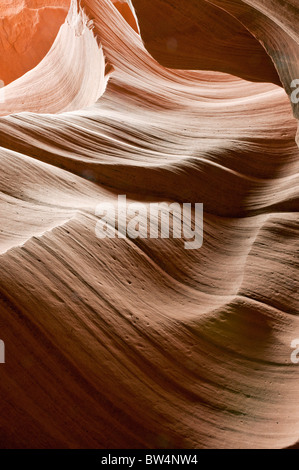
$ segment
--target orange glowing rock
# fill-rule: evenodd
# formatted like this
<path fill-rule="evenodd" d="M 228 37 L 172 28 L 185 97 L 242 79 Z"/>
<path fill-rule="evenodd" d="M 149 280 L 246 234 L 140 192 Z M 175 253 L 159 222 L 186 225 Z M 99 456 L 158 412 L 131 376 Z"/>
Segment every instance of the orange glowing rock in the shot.
<path fill-rule="evenodd" d="M 130 3 L 125 0 L 112 0 L 112 2 L 119 11 L 123 17 L 132 28 L 138 33 L 139 33 L 139 29 L 138 25 L 137 20 L 133 12 L 132 5 L 131 7 Z"/>
<path fill-rule="evenodd" d="M 5 0 L 0 4 L 0 78 L 6 85 L 18 78 L 38 64 L 49 50 L 56 37 L 60 27 L 64 22 L 71 0 Z"/>

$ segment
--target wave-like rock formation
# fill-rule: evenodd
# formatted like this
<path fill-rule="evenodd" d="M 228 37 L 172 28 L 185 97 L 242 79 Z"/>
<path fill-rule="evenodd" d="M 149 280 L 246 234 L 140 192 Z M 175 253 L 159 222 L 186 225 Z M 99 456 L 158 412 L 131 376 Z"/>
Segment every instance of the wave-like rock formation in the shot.
<path fill-rule="evenodd" d="M 298 236 L 298 147 L 296 143 L 298 108 L 290 99 L 291 82 L 298 77 L 298 0 L 210 0 L 136 0 L 130 1 L 82 0 L 80 8 L 73 0 L 68 15 L 54 39 L 55 28 L 46 28 L 47 19 L 33 23 L 29 51 L 22 55 L 18 69 L 11 49 L 1 62 L 7 82 L 18 78 L 1 90 L 0 117 L 1 192 L 0 271 L 0 338 L 5 342 L 6 364 L 0 364 L 0 434 L 1 448 L 280 448 L 293 446 L 299 438 L 299 365 L 291 362 L 291 342 L 299 336 L 297 264 Z M 204 245 L 198 250 L 184 250 L 184 239 L 96 238 L 95 228 L 98 221 L 96 205 L 105 201 L 116 205 L 120 193 L 132 202 L 201 202 L 204 206 Z M 25 22 L 30 1 L 22 1 L 19 10 L 7 0 L 5 16 L 14 35 Z M 43 5 L 58 11 L 65 9 L 66 1 L 34 2 L 40 16 Z M 36 48 L 37 37 L 47 37 L 47 47 Z"/>
<path fill-rule="evenodd" d="M 1 92 L 5 94 L 0 114 L 19 113 L 23 111 L 29 111 L 41 113 L 56 113 L 77 110 L 94 104 L 104 93 L 108 77 L 105 72 L 105 60 L 102 48 L 98 44 L 97 40 L 88 26 L 88 19 L 82 10 L 77 13 L 77 6 L 73 3 L 65 22 L 61 27 L 56 39 L 48 54 L 35 68 L 7 86 Z"/>

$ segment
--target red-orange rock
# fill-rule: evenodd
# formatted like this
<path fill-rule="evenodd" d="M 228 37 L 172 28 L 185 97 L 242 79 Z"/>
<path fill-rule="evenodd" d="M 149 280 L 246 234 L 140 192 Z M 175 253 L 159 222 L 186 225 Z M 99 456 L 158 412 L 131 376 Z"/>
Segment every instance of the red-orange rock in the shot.
<path fill-rule="evenodd" d="M 64 21 L 70 4 L 70 0 L 6 0 L 0 4 L 0 78 L 6 85 L 18 78 L 38 64 L 49 50 L 58 32 L 60 27 Z"/>

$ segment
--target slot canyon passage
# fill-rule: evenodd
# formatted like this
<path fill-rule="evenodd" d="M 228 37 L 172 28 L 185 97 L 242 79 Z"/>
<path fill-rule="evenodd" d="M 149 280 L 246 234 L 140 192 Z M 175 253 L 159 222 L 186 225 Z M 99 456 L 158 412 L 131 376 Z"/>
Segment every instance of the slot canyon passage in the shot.
<path fill-rule="evenodd" d="M 0 8 L 0 78 L 5 86 L 0 89 L 1 220 L 0 237 L 0 338 L 5 346 L 5 363 L 0 363 L 0 448 L 274 448 L 299 447 L 299 363 L 291 359 L 292 345 L 299 337 L 298 298 L 298 147 L 297 130 L 299 114 L 295 85 L 299 85 L 299 0 L 81 0 L 80 5 L 70 0 L 2 0 Z M 203 247 L 186 251 L 183 238 L 97 238 L 95 228 L 97 223 L 96 206 L 104 202 L 116 206 L 119 194 L 146 206 L 153 202 L 203 203 Z"/>

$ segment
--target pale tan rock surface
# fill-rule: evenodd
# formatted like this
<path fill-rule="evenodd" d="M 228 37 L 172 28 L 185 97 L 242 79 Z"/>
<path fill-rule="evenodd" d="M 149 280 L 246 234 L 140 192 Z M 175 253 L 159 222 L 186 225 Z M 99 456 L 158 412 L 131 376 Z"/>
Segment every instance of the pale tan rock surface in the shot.
<path fill-rule="evenodd" d="M 287 33 L 295 41 L 290 16 L 286 22 L 281 3 L 288 4 L 288 16 L 296 2 L 271 1 L 273 10 L 268 6 L 271 28 L 264 13 L 254 0 L 246 2 L 209 2 L 202 17 L 183 9 L 182 2 L 160 0 L 163 4 L 153 22 L 148 20 L 148 12 L 157 12 L 157 1 L 134 0 L 141 37 L 129 11 L 118 10 L 110 0 L 82 0 L 82 9 L 71 13 L 72 22 L 63 24 L 48 54 L 27 74 L 3 90 L 8 100 L 0 105 L 0 170 L 0 337 L 6 344 L 6 363 L 0 365 L 0 423 L 2 448 L 284 448 L 295 444 L 299 435 L 299 365 L 291 362 L 291 342 L 299 336 L 298 297 L 298 159 L 296 111 L 286 93 L 278 43 L 275 66 L 263 45 L 274 29 L 282 37 L 281 46 L 288 51 Z M 97 239 L 95 205 L 106 200 L 117 205 L 117 194 L 126 194 L 130 202 L 202 202 L 204 206 L 204 245 L 198 250 L 185 250 L 183 239 Z M 176 19 L 168 14 L 174 4 L 176 18 L 187 18 L 176 36 Z M 40 77 L 47 68 L 48 95 Z M 209 25 L 209 45 L 200 45 Z M 290 57 L 296 57 L 297 50 L 291 41 Z M 240 24 L 239 7 L 247 9 Z M 249 55 L 263 64 L 257 68 Z M 92 23 L 81 22 L 85 14 Z M 187 28 L 191 16 L 196 24 Z"/>

